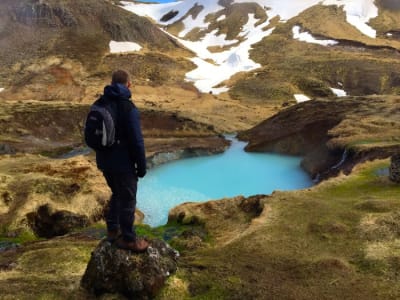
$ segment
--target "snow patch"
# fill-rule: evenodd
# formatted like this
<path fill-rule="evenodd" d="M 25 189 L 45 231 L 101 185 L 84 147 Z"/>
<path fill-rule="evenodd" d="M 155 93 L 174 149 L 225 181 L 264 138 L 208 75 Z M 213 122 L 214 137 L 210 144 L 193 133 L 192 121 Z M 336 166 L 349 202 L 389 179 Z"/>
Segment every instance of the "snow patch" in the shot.
<path fill-rule="evenodd" d="M 338 97 L 343 97 L 347 96 L 347 92 L 342 89 L 330 88 L 334 94 Z"/>
<path fill-rule="evenodd" d="M 163 25 L 167 25 L 172 24 L 180 19 L 186 15 L 188 11 L 196 5 L 201 5 L 203 8 L 196 18 L 195 23 L 191 23 L 189 28 L 184 29 L 189 31 L 196 27 L 207 27 L 206 23 L 204 23 L 204 19 L 208 14 L 217 12 L 225 8 L 218 4 L 219 0 L 186 0 L 182 1 L 158 4 L 148 4 L 131 2 L 125 1 L 121 1 L 122 7 L 127 10 L 141 16 L 146 16 L 156 20 L 159 24 Z M 178 13 L 172 18 L 166 21 L 161 21 L 162 17 L 168 13 L 173 11 Z"/>
<path fill-rule="evenodd" d="M 143 48 L 138 44 L 133 42 L 122 42 L 110 41 L 109 46 L 111 54 L 112 53 L 123 53 L 139 51 L 139 50 Z"/>
<path fill-rule="evenodd" d="M 207 46 L 207 47 L 214 46 L 219 46 L 223 47 L 224 46 L 228 46 L 234 44 L 238 42 L 238 40 L 226 40 L 226 34 L 224 34 L 216 35 L 218 31 L 216 28 L 215 30 L 207 34 L 206 35 L 205 37 L 201 39 L 201 43 Z"/>
<path fill-rule="evenodd" d="M 325 5 L 334 5 L 343 6 L 343 8 L 346 13 L 346 18 L 347 22 L 356 27 L 359 31 L 368 36 L 372 38 L 376 38 L 376 30 L 375 30 L 367 24 L 369 20 L 374 18 L 378 16 L 378 7 L 374 4 L 374 0 L 326 0 L 322 3 Z"/>
<path fill-rule="evenodd" d="M 210 53 L 207 48 L 210 40 L 207 36 L 201 41 L 197 42 L 192 42 L 179 39 L 177 40 L 199 56 L 190 60 L 197 65 L 197 68 L 186 74 L 186 80 L 194 82 L 194 84 L 201 92 L 218 94 L 227 90 L 227 88 L 213 88 L 222 82 L 228 79 L 233 75 L 242 71 L 249 71 L 261 67 L 261 65 L 256 63 L 249 58 L 249 52 L 251 45 L 262 40 L 266 36 L 270 35 L 274 28 L 272 28 L 267 31 L 262 31 L 266 23 L 255 26 L 258 21 L 254 16 L 254 14 L 250 14 L 248 22 L 243 28 L 240 36 L 245 36 L 245 40 L 241 44 L 223 52 L 215 53 Z M 206 61 L 210 59 L 213 63 Z"/>
<path fill-rule="evenodd" d="M 308 32 L 300 32 L 300 26 L 294 26 L 292 29 L 293 34 L 293 38 L 300 41 L 317 44 L 325 46 L 329 46 L 338 44 L 338 42 L 334 40 L 319 40 L 315 38 Z"/>
<path fill-rule="evenodd" d="M 4 91 L 6 89 L 4 88 L 0 88 L 0 93 Z"/>
<path fill-rule="evenodd" d="M 294 94 L 294 97 L 297 102 L 298 103 L 305 102 L 311 100 L 310 98 L 303 94 Z"/>
<path fill-rule="evenodd" d="M 199 90 L 206 93 L 211 92 L 218 94 L 228 88 L 214 88 L 238 72 L 253 70 L 261 66 L 250 59 L 249 55 L 252 45 L 260 41 L 265 37 L 271 34 L 274 28 L 264 31 L 271 19 L 279 15 L 281 21 L 291 19 L 310 7 L 318 4 L 325 5 L 335 5 L 343 7 L 346 14 L 347 21 L 364 34 L 373 37 L 377 36 L 375 30 L 366 23 L 378 14 L 378 9 L 375 5 L 373 0 L 235 0 L 234 3 L 256 2 L 267 11 L 268 20 L 262 24 L 255 26 L 258 21 L 253 14 L 249 14 L 249 18 L 239 35 L 245 40 L 238 45 L 233 46 L 239 42 L 235 40 L 226 40 L 226 34 L 217 35 L 217 30 L 207 33 L 199 42 L 188 41 L 181 38 L 195 28 L 208 29 L 210 24 L 205 22 L 205 16 L 221 12 L 225 8 L 218 4 L 220 0 L 183 0 L 175 2 L 152 4 L 125 1 L 121 1 L 122 7 L 127 10 L 139 15 L 151 18 L 163 26 L 167 26 L 181 20 L 185 28 L 177 35 L 180 37 L 171 36 L 197 55 L 192 61 L 197 65 L 196 69 L 186 74 L 186 80 L 192 81 Z M 308 42 L 326 45 L 333 45 L 337 41 L 316 39 L 308 32 L 300 32 L 300 28 L 293 28 L 294 37 Z M 231 46 L 229 50 L 212 54 L 207 48 L 212 46 Z M 195 19 L 192 15 L 183 18 L 196 5 L 202 7 Z M 160 21 L 167 13 L 173 16 L 168 20 Z M 221 15 L 216 21 L 224 20 L 227 16 Z M 309 100 L 308 96 L 299 96 L 300 102 L 305 97 Z"/>
<path fill-rule="evenodd" d="M 376 38 L 376 31 L 367 24 L 369 20 L 378 16 L 378 7 L 374 4 L 374 0 L 236 0 L 235 3 L 244 3 L 255 2 L 266 9 L 270 20 L 276 16 L 280 16 L 281 20 L 288 20 L 298 15 L 305 10 L 317 4 L 341 6 L 346 13 L 347 22 L 354 26 L 365 35 Z M 183 21 L 185 26 L 184 32 L 189 32 L 196 27 L 205 28 L 209 25 L 204 22 L 204 18 L 209 14 L 218 12 L 225 8 L 218 4 L 218 0 L 186 0 L 181 1 L 166 3 L 151 4 L 122 1 L 121 2 L 123 8 L 136 14 L 149 17 L 164 25 L 172 24 L 185 16 L 190 9 L 197 5 L 201 5 L 203 9 L 195 19 L 191 16 Z M 166 21 L 161 21 L 162 17 L 171 12 L 177 12 L 174 17 Z M 186 34 L 180 33 L 181 38 Z M 222 17 L 221 15 L 217 20 Z"/>
<path fill-rule="evenodd" d="M 216 19 L 217 22 L 221 21 L 225 19 L 226 19 L 226 15 L 222 15 Z"/>
<path fill-rule="evenodd" d="M 288 20 L 298 15 L 305 10 L 317 4 L 342 6 L 346 14 L 346 18 L 347 22 L 354 26 L 365 35 L 374 38 L 376 37 L 376 31 L 367 24 L 369 20 L 378 16 L 378 9 L 373 0 L 295 0 L 236 0 L 235 2 L 241 3 L 256 2 L 261 6 L 269 10 L 267 11 L 269 18 L 279 15 L 282 20 Z"/>
<path fill-rule="evenodd" d="M 191 16 L 186 18 L 181 22 L 183 22 L 184 28 L 178 35 L 179 37 L 183 37 L 188 33 L 195 28 L 206 29 L 208 28 L 209 23 L 205 23 L 204 21 L 206 16 L 210 13 L 208 9 L 204 9 L 204 4 L 201 12 L 197 15 L 195 19 Z"/>

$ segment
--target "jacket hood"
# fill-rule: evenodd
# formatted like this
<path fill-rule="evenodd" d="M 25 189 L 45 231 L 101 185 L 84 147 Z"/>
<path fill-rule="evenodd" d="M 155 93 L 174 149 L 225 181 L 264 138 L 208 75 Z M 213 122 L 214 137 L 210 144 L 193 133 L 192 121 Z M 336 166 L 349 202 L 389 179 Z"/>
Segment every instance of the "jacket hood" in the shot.
<path fill-rule="evenodd" d="M 117 99 L 130 99 L 131 97 L 131 92 L 125 85 L 118 83 L 116 84 L 109 85 L 104 88 L 104 96 L 108 97 L 106 98 Z"/>

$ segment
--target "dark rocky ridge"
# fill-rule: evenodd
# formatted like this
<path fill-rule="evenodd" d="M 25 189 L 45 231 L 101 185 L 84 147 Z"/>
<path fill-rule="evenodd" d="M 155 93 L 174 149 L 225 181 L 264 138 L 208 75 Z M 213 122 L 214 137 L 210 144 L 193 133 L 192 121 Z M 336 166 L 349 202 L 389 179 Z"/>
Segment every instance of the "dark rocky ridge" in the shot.
<path fill-rule="evenodd" d="M 0 114 L 0 129 L 2 133 L 0 137 L 0 150 L 3 154 L 19 152 L 32 153 L 40 153 L 52 156 L 58 156 L 83 145 L 83 124 L 89 108 L 88 104 L 79 104 L 36 102 L 20 103 L 12 102 L 3 104 Z M 208 143 L 211 149 L 222 149 L 228 145 L 224 138 L 219 136 L 212 126 L 196 122 L 190 119 L 182 117 L 175 113 L 165 112 L 148 109 L 141 109 L 142 127 L 147 148 L 150 156 L 156 153 L 187 149 L 203 149 L 208 150 Z"/>
<path fill-rule="evenodd" d="M 318 176 L 327 177 L 335 175 L 341 170 L 348 174 L 357 163 L 378 158 L 386 158 L 400 151 L 400 142 L 399 138 L 400 130 L 400 121 L 399 98 L 382 97 L 337 99 L 333 101 L 321 100 L 314 100 L 295 105 L 286 109 L 249 130 L 238 134 L 239 138 L 249 142 L 245 151 L 264 152 L 274 152 L 286 154 L 304 156 L 301 166 L 314 177 Z"/>
<path fill-rule="evenodd" d="M 65 210 L 61 210 L 53 212 L 51 207 L 47 204 L 38 208 L 37 212 L 32 212 L 27 215 L 28 222 L 33 231 L 39 237 L 49 238 L 66 234 L 77 228 L 82 228 L 88 226 L 89 220 L 87 216 L 83 215 L 76 214 Z"/>
<path fill-rule="evenodd" d="M 78 25 L 77 21 L 71 12 L 66 8 L 62 6 L 52 6 L 48 3 L 40 1 L 32 1 L 32 3 L 22 4 L 14 7 L 14 11 L 16 19 L 19 22 L 29 26 L 42 25 L 52 27 L 70 27 Z"/>
<path fill-rule="evenodd" d="M 389 168 L 390 174 L 390 178 L 393 182 L 400 183 L 400 153 L 397 154 L 392 156 L 391 161 L 390 170 Z"/>

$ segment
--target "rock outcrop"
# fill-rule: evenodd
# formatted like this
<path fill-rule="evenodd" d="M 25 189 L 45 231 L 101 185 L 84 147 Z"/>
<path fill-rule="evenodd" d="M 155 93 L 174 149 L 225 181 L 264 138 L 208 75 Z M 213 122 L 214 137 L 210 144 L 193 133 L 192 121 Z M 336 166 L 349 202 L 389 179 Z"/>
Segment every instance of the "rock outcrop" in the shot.
<path fill-rule="evenodd" d="M 89 222 L 88 216 L 78 214 L 68 211 L 64 210 L 54 211 L 49 204 L 45 204 L 47 205 L 40 206 L 36 212 L 32 212 L 27 215 L 28 222 L 35 234 L 41 237 L 49 238 L 66 234 L 77 228 L 82 228 L 87 226 Z"/>
<path fill-rule="evenodd" d="M 391 163 L 389 171 L 390 175 L 390 178 L 393 182 L 400 183 L 400 154 L 396 154 L 391 157 Z"/>
<path fill-rule="evenodd" d="M 92 254 L 92 255 L 81 282 L 82 287 L 96 295 L 100 295 L 104 293 L 122 294 L 132 299 L 150 299 L 154 298 L 163 286 L 165 281 L 170 274 L 175 272 L 177 268 L 177 259 L 180 254 L 163 241 L 155 239 L 150 242 L 150 246 L 145 253 L 139 254 L 117 248 L 107 241 L 103 239 Z"/>
<path fill-rule="evenodd" d="M 52 27 L 71 27 L 77 25 L 77 21 L 73 15 L 69 10 L 64 7 L 60 6 L 53 6 L 49 3 L 44 3 L 41 1 L 37 3 L 32 3 L 18 6 L 14 8 L 14 12 L 17 20 L 22 23 L 30 26 L 38 24 L 47 26 Z"/>
<path fill-rule="evenodd" d="M 351 97 L 339 99 L 333 101 L 318 99 L 294 105 L 282 111 L 251 129 L 239 134 L 239 138 L 249 142 L 245 151 L 256 152 L 274 152 L 292 155 L 298 155 L 305 156 L 301 166 L 314 177 L 326 178 L 343 171 L 347 174 L 351 171 L 355 164 L 368 160 L 380 158 L 387 158 L 400 151 L 400 143 L 398 142 L 400 113 L 400 99 L 396 97 L 384 96 L 386 97 L 373 96 L 375 97 Z"/>
<path fill-rule="evenodd" d="M 199 231 L 204 233 L 213 232 L 213 240 L 218 243 L 225 243 L 237 238 L 238 234 L 238 227 L 242 230 L 251 226 L 252 222 L 256 219 L 263 213 L 265 204 L 268 200 L 268 196 L 262 195 L 257 195 L 246 198 L 241 195 L 233 198 L 227 198 L 201 203 L 187 202 L 173 208 L 169 211 L 168 220 L 168 224 L 176 224 L 198 226 Z M 201 241 L 205 240 L 201 234 L 189 232 L 180 236 L 179 244 L 185 249 L 196 248 L 201 245 Z"/>

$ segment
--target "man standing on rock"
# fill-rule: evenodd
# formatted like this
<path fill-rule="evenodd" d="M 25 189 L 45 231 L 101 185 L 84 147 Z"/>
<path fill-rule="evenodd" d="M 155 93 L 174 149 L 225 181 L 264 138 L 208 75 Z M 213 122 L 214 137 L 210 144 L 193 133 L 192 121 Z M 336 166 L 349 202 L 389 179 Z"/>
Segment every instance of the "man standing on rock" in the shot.
<path fill-rule="evenodd" d="M 137 238 L 134 227 L 134 216 L 136 205 L 136 198 L 138 177 L 143 178 L 146 173 L 146 161 L 144 143 L 140 123 L 139 112 L 131 100 L 130 82 L 128 73 L 122 70 L 117 70 L 112 75 L 112 80 L 111 85 L 105 86 L 104 91 L 103 100 L 108 102 L 113 109 L 114 120 L 115 124 L 115 142 L 109 149 L 96 151 L 96 159 L 98 168 L 102 171 L 108 185 L 112 191 L 112 195 L 109 204 L 109 209 L 106 216 L 107 232 L 107 237 L 110 242 L 114 242 L 120 248 L 130 250 L 137 252 L 142 252 L 146 250 L 149 244 L 146 240 Z"/>

